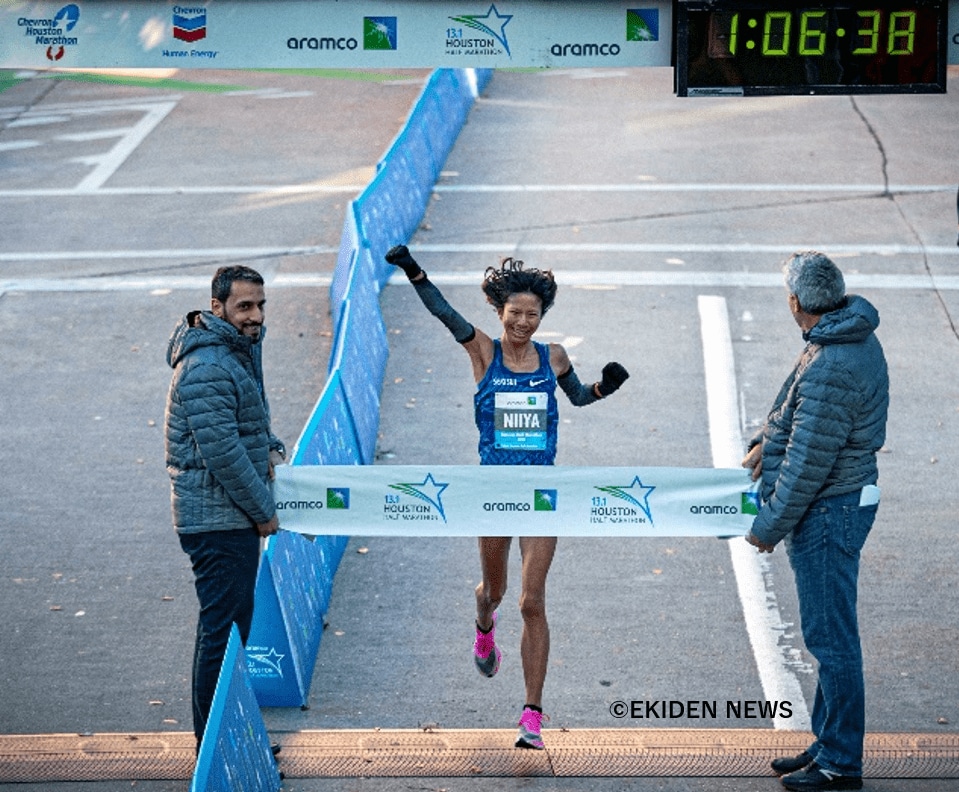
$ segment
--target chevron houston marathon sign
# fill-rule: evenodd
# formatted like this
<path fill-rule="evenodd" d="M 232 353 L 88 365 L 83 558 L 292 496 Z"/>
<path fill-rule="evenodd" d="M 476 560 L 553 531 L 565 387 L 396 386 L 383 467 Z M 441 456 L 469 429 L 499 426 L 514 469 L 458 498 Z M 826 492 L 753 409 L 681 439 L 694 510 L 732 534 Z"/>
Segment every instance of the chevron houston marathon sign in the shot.
<path fill-rule="evenodd" d="M 578 2 L 574 0 L 465 1 L 413 0 L 385 3 L 362 0 L 224 0 L 176 3 L 97 0 L 86 2 L 22 2 L 7 0 L 0 4 L 0 68 L 105 68 L 121 66 L 127 68 L 410 68 L 583 67 L 671 66 L 672 3 L 668 0 L 645 0 L 641 2 Z"/>

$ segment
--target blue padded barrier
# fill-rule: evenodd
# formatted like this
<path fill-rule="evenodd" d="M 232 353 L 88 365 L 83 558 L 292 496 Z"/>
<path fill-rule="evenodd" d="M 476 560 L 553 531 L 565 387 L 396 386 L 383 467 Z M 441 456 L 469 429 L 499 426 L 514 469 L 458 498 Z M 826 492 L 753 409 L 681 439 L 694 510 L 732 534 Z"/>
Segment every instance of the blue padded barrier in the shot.
<path fill-rule="evenodd" d="M 314 544 L 322 560 L 324 567 L 329 572 L 331 583 L 344 553 L 349 540 L 348 536 L 316 536 L 314 539 Z"/>
<path fill-rule="evenodd" d="M 358 253 L 360 235 L 356 223 L 354 204 L 352 200 L 347 207 L 336 264 L 330 289 L 330 301 L 333 324 L 334 328 L 338 326 L 340 309 L 345 298 L 353 266 Z"/>
<path fill-rule="evenodd" d="M 363 244 L 370 252 L 380 284 L 386 283 L 393 270 L 383 260 L 383 256 L 392 244 L 410 239 L 426 210 L 433 185 L 437 179 L 475 98 L 473 81 L 465 70 L 437 69 L 430 77 L 401 132 L 396 137 L 379 163 L 376 177 L 356 200 L 357 223 Z"/>
<path fill-rule="evenodd" d="M 271 538 L 261 560 L 257 577 L 255 611 L 246 649 L 247 670 L 258 702 L 262 706 L 307 706 L 310 686 L 323 630 L 323 617 L 328 607 L 336 567 L 324 553 L 325 547 L 295 533 L 282 531 Z M 336 508 L 338 504 L 328 494 L 326 508 Z"/>
<path fill-rule="evenodd" d="M 294 447 L 291 457 L 291 465 L 337 465 L 362 464 L 360 447 L 352 417 L 342 385 L 340 373 L 337 368 L 330 374 L 308 424 L 303 431 L 300 439 Z"/>
<path fill-rule="evenodd" d="M 434 185 L 475 98 L 492 77 L 492 70 L 438 69 L 432 73 L 404 125 L 376 166 L 376 175 L 358 197 L 348 205 L 330 291 L 331 311 L 335 332 L 328 379 L 310 417 L 294 447 L 290 464 L 373 464 L 375 455 L 379 420 L 380 394 L 388 356 L 388 341 L 379 303 L 379 291 L 394 271 L 382 258 L 391 245 L 407 241 L 415 232 L 426 211 Z M 281 613 L 277 597 L 286 580 L 309 572 L 330 587 L 348 542 L 347 536 L 316 536 L 309 556 L 290 562 L 316 568 L 287 574 L 273 564 L 269 568 L 271 587 L 257 591 L 257 605 L 272 623 L 287 620 L 289 642 L 295 642 L 289 626 L 301 618 L 311 630 L 322 623 L 330 593 L 320 602 L 301 603 L 294 614 Z M 310 680 L 304 671 L 292 696 L 293 704 L 306 700 Z M 306 644 L 295 651 L 300 657 L 316 651 Z"/>
<path fill-rule="evenodd" d="M 276 762 L 271 750 L 269 738 L 247 672 L 246 655 L 235 623 L 232 628 L 191 783 L 190 792 L 280 792 L 281 781 Z"/>
<path fill-rule="evenodd" d="M 388 343 L 378 303 L 362 299 L 364 279 L 359 278 L 354 281 L 361 299 L 348 298 L 344 303 L 336 342 L 338 349 L 337 364 L 350 413 L 353 419 L 363 464 L 372 464 L 374 460 L 379 418 L 380 393 L 388 354 Z M 368 289 L 373 285 L 367 282 Z"/>

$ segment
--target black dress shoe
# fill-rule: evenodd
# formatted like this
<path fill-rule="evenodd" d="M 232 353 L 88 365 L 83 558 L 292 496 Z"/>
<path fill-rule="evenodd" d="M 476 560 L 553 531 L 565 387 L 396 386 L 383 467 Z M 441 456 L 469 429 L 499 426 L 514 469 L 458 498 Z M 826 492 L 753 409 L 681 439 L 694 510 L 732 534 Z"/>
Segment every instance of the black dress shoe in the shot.
<path fill-rule="evenodd" d="M 807 790 L 860 790 L 862 786 L 862 778 L 858 776 L 843 776 L 823 769 L 814 762 L 801 770 L 782 777 L 781 782 L 785 788 L 794 792 L 803 792 Z"/>
<path fill-rule="evenodd" d="M 813 757 L 805 751 L 793 757 L 783 757 L 772 760 L 770 764 L 774 772 L 778 775 L 782 775 L 800 770 L 812 763 Z"/>

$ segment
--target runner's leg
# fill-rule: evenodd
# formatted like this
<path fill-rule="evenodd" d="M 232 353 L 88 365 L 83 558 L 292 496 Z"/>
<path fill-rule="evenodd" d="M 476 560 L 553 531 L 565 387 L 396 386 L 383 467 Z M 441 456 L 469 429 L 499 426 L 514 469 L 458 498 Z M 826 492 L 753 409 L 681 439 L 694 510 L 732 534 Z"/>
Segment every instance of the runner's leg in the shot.
<path fill-rule="evenodd" d="M 521 652 L 526 690 L 526 703 L 542 708 L 542 696 L 548 661 L 550 641 L 549 628 L 546 615 L 546 580 L 554 555 L 557 542 L 556 537 L 520 537 L 520 546 L 522 557 L 522 574 L 520 606 L 524 624 L 521 642 Z"/>
<path fill-rule="evenodd" d="M 509 554 L 511 542 L 511 537 L 479 537 L 479 548 L 482 579 L 475 589 L 477 605 L 477 625 L 484 631 L 491 629 L 493 614 L 506 592 Z"/>

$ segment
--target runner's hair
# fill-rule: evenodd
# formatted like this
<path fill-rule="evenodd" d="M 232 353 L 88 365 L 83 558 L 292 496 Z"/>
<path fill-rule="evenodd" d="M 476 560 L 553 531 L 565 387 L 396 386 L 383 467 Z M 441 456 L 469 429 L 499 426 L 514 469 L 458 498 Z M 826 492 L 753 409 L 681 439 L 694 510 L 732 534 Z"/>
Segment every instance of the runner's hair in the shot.
<path fill-rule="evenodd" d="M 540 270 L 535 268 L 525 269 L 523 261 L 507 257 L 501 261 L 499 268 L 488 267 L 485 273 L 482 287 L 488 302 L 498 310 L 502 309 L 513 294 L 530 293 L 538 297 L 541 301 L 543 316 L 549 309 L 555 300 L 557 285 L 551 270 Z"/>

